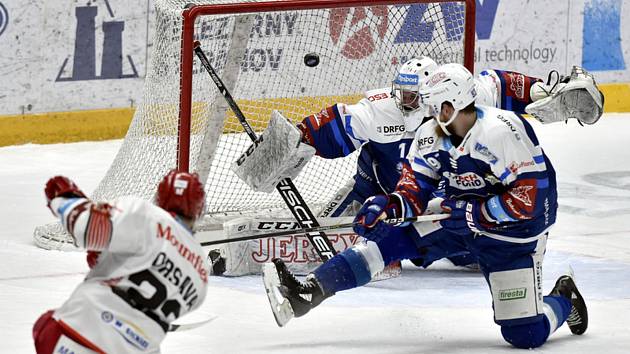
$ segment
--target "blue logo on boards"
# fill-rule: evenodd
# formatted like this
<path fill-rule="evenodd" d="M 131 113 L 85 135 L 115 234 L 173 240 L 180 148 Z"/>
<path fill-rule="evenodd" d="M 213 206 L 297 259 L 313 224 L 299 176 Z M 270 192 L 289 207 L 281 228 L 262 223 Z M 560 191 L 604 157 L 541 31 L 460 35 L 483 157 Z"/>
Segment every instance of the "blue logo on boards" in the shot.
<path fill-rule="evenodd" d="M 425 14 L 429 8 L 429 4 L 418 4 L 410 6 L 402 26 L 396 36 L 394 43 L 430 42 L 433 39 L 436 23 L 424 20 Z M 455 41 L 461 39 L 463 33 L 460 25 L 463 20 L 465 11 L 463 5 L 459 3 L 444 3 L 439 5 L 443 16 L 446 33 L 446 37 L 447 41 Z"/>
<path fill-rule="evenodd" d="M 111 79 L 138 78 L 138 73 L 130 55 L 123 56 L 122 47 L 122 36 L 124 29 L 124 21 L 104 21 L 97 26 L 96 17 L 98 13 L 98 7 L 92 6 L 80 6 L 75 8 L 75 14 L 77 21 L 72 70 L 72 75 L 68 77 L 61 77 L 70 58 L 65 58 L 55 81 L 59 82 L 68 81 Z M 103 32 L 103 42 L 101 62 L 101 73 L 97 76 L 96 69 L 96 27 L 100 27 Z M 123 74 L 123 58 L 127 59 L 133 73 Z M 105 1 L 108 13 L 113 18 L 114 14 L 107 0 Z"/>
<path fill-rule="evenodd" d="M 499 0 L 485 0 L 482 5 L 479 0 L 477 0 L 476 3 L 476 20 L 475 18 L 476 25 L 475 27 L 478 39 L 482 40 L 489 39 L 491 34 L 495 19 Z"/>
<path fill-rule="evenodd" d="M 436 23 L 427 21 L 425 17 L 427 11 L 434 11 L 426 4 L 418 4 L 410 6 L 402 26 L 395 39 L 395 43 L 429 42 L 433 40 Z M 441 3 L 439 6 L 443 17 L 447 41 L 457 41 L 462 39 L 463 33 L 461 26 L 464 20 L 465 10 L 463 3 Z M 481 40 L 490 38 L 490 36 L 496 15 L 499 0 L 486 0 L 482 3 L 478 0 L 476 2 L 476 29 L 477 38 Z"/>
<path fill-rule="evenodd" d="M 586 0 L 584 7 L 583 32 L 582 65 L 585 69 L 594 71 L 617 70 L 622 70 L 626 69 L 621 44 L 622 37 L 620 32 L 621 24 L 621 14 L 622 0 Z"/>
<path fill-rule="evenodd" d="M 626 66 L 622 49 L 621 20 L 623 0 L 586 0 L 584 6 L 584 12 L 582 35 L 583 40 L 582 53 L 582 66 L 588 70 L 596 71 L 617 70 L 625 70 Z M 430 42 L 434 39 L 436 23 L 430 21 L 431 16 L 426 16 L 428 11 L 434 11 L 426 4 L 417 4 L 410 7 L 400 30 L 395 39 L 395 43 Z M 496 17 L 499 0 L 476 0 L 476 24 L 475 28 L 477 39 L 482 40 L 490 39 Z M 461 22 L 465 16 L 464 6 L 460 3 L 442 3 L 439 5 L 443 16 L 447 41 L 457 41 L 462 39 Z"/>
<path fill-rule="evenodd" d="M 0 36 L 4 32 L 8 25 L 9 21 L 9 15 L 7 10 L 5 6 L 1 3 L 0 4 Z"/>

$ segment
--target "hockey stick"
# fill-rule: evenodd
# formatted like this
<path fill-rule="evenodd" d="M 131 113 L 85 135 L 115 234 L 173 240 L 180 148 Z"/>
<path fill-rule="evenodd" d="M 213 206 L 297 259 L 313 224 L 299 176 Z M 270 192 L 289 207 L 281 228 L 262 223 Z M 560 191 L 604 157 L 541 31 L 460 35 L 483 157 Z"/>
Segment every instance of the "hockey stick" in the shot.
<path fill-rule="evenodd" d="M 218 316 L 216 315 L 211 315 L 206 319 L 201 321 L 181 324 L 172 324 L 170 325 L 168 330 L 169 332 L 184 331 L 194 329 L 202 326 L 206 324 L 215 320 Z"/>
<path fill-rule="evenodd" d="M 285 178 L 275 187 L 278 191 L 293 215 L 303 229 L 315 228 L 320 226 L 315 217 L 305 202 L 290 178 Z M 221 93 L 236 116 L 249 137 L 255 144 L 258 140 L 258 137 L 235 101 L 210 63 L 207 57 L 201 48 L 199 41 L 195 41 L 193 45 L 195 53 Z M 306 236 L 314 247 L 320 257 L 324 262 L 334 256 L 336 252 L 331 243 L 323 232 L 323 230 L 311 231 L 307 231 Z"/>
<path fill-rule="evenodd" d="M 213 241 L 200 242 L 202 246 L 207 246 L 242 241 L 274 237 L 302 234 L 307 234 L 317 232 L 346 228 L 351 228 L 357 224 L 355 221 L 350 223 L 345 223 L 307 228 L 281 231 L 233 238 Z M 383 219 L 382 222 L 389 224 L 397 224 L 405 222 L 415 222 L 436 221 L 448 218 L 451 214 L 434 214 L 430 215 L 424 215 L 406 218 Z"/>

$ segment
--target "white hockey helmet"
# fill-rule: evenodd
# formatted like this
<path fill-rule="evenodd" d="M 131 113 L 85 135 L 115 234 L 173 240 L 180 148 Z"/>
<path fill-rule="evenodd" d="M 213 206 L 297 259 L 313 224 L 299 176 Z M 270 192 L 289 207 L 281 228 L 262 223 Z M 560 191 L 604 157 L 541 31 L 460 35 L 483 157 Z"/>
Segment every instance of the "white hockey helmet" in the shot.
<path fill-rule="evenodd" d="M 438 68 L 437 63 L 429 57 L 424 56 L 416 58 L 413 58 L 403 63 L 396 74 L 396 76 L 392 83 L 392 95 L 398 108 L 402 112 L 405 123 L 405 127 L 407 131 L 414 131 L 418 128 L 426 114 L 426 106 L 422 105 L 419 100 L 418 91 L 421 80 L 428 76 Z"/>
<path fill-rule="evenodd" d="M 477 93 L 473 76 L 465 67 L 460 64 L 453 63 L 440 66 L 437 70 L 423 80 L 420 84 L 419 93 L 422 104 L 429 106 L 437 122 L 443 130 L 445 134 L 450 135 L 446 127 L 452 123 L 458 115 L 459 111 L 475 101 Z M 445 122 L 440 119 L 441 108 L 443 102 L 448 102 L 453 106 L 454 110 L 453 114 Z"/>

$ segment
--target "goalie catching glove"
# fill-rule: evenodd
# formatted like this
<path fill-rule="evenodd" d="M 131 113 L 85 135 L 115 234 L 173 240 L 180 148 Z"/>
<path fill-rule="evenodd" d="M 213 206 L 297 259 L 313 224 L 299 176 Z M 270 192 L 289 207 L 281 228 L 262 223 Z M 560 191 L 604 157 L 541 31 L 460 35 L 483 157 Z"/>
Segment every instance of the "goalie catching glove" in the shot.
<path fill-rule="evenodd" d="M 271 192 L 280 181 L 286 178 L 295 178 L 316 152 L 314 147 L 302 142 L 302 136 L 300 130 L 296 127 L 279 112 L 274 110 L 268 126 L 257 141 L 252 144 L 232 165 L 232 169 L 235 174 L 256 192 Z"/>
<path fill-rule="evenodd" d="M 567 120 L 572 117 L 584 124 L 592 124 L 596 123 L 603 113 L 604 96 L 598 89 L 595 81 L 592 75 L 582 68 L 574 66 L 569 77 L 562 78 L 558 77 L 556 84 L 551 85 L 551 73 L 548 81 L 545 86 L 541 81 L 531 86 L 531 95 L 533 102 L 526 107 L 525 111 L 533 116 L 542 123 L 550 123 Z"/>

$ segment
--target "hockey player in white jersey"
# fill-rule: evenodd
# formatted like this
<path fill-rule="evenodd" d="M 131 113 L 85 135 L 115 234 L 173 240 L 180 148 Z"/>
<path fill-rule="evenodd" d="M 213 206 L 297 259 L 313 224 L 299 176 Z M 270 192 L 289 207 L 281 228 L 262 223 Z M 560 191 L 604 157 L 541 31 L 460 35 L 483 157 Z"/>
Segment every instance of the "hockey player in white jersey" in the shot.
<path fill-rule="evenodd" d="M 207 287 L 208 264 L 202 248 L 192 235 L 192 225 L 203 212 L 205 197 L 203 187 L 196 175 L 174 170 L 167 174 L 159 184 L 156 196 L 156 205 L 137 197 L 121 197 L 109 203 L 92 202 L 69 178 L 61 176 L 52 177 L 46 184 L 45 192 L 49 208 L 71 235 L 76 246 L 91 251 L 90 272 L 63 305 L 42 315 L 34 325 L 33 336 L 37 353 L 158 353 L 162 342 L 173 321 L 199 307 L 205 299 Z"/>
<path fill-rule="evenodd" d="M 459 64 L 446 64 L 423 80 L 419 90 L 420 100 L 430 108 L 436 118 L 420 127 L 415 136 L 409 159 L 410 168 L 405 166 L 394 193 L 382 194 L 367 199 L 355 219 L 355 232 L 370 240 L 340 253 L 317 268 L 302 282 L 298 281 L 280 260 L 265 264 L 263 276 L 268 297 L 277 323 L 281 326 L 293 317 L 302 316 L 335 293 L 364 285 L 388 263 L 402 259 L 420 258 L 427 263 L 467 250 L 477 259 L 492 293 L 494 317 L 504 339 L 517 348 L 533 348 L 541 346 L 556 329 L 566 321 L 573 334 L 582 334 L 586 331 L 588 318 L 585 302 L 570 275 L 561 276 L 548 296 L 542 296 L 542 264 L 548 232 L 556 220 L 557 198 L 555 174 L 552 164 L 541 148 L 530 124 L 512 112 L 476 104 L 477 90 L 471 73 Z M 421 215 L 438 190 L 445 198 L 440 204 L 450 217 L 437 223 L 388 225 L 379 220 Z"/>
<path fill-rule="evenodd" d="M 418 101 L 418 82 L 432 73 L 437 67 L 436 62 L 427 57 L 418 57 L 405 62 L 399 69 L 390 87 L 367 91 L 364 98 L 355 104 L 338 103 L 306 118 L 298 124 L 304 144 L 292 145 L 292 149 L 279 151 L 289 144 L 264 138 L 262 144 L 278 146 L 275 153 L 249 155 L 248 159 L 268 159 L 272 155 L 275 163 L 284 156 L 286 162 L 276 169 L 267 169 L 262 174 L 241 168 L 234 171 L 256 191 L 270 191 L 281 178 L 295 177 L 307 162 L 294 163 L 304 156 L 304 150 L 314 146 L 317 156 L 329 159 L 344 157 L 359 149 L 356 174 L 333 197 L 321 210 L 319 217 L 351 216 L 355 214 L 366 199 L 375 194 L 390 193 L 395 189 L 416 131 L 422 123 L 431 119 L 427 107 Z M 510 71 L 498 70 L 484 70 L 475 79 L 478 95 L 477 104 L 496 107 L 520 113 L 531 110 L 544 124 L 575 118 L 582 123 L 594 124 L 602 114 L 603 99 L 591 75 L 579 68 L 574 68 L 572 74 L 561 78 L 556 71 L 552 71 L 546 83 L 537 78 Z M 234 275 L 258 273 L 261 265 L 249 259 L 252 253 L 243 249 L 247 243 L 225 245 L 222 250 L 222 260 L 215 251 L 214 261 L 221 263 L 221 272 L 227 262 L 227 273 Z M 474 262 L 467 254 L 449 257 L 455 265 L 465 265 Z M 269 161 L 251 161 L 251 166 L 270 166 Z M 270 124 L 270 128 L 283 126 L 279 124 Z M 233 269 L 232 265 L 238 265 L 240 269 Z M 264 135 L 286 135 L 264 133 Z"/>

